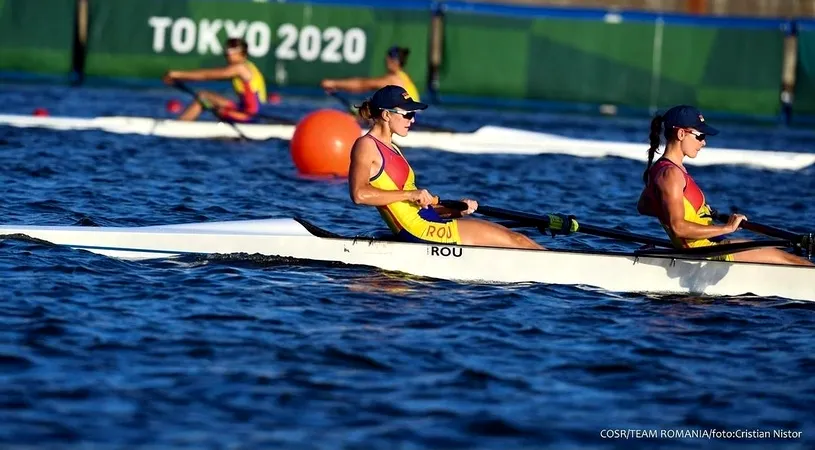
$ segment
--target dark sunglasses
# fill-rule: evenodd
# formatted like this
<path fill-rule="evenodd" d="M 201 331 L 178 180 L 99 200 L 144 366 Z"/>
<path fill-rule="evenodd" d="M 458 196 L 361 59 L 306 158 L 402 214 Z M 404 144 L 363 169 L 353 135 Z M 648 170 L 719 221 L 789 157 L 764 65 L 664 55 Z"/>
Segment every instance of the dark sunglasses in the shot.
<path fill-rule="evenodd" d="M 405 119 L 410 120 L 414 119 L 417 112 L 413 111 L 401 111 L 393 109 L 386 109 L 386 111 L 397 114 L 402 115 Z"/>
<path fill-rule="evenodd" d="M 674 127 L 677 128 L 682 129 L 691 134 L 694 135 L 698 142 L 699 141 L 704 141 L 706 138 L 706 134 L 695 130 L 684 128 L 678 127 Z"/>

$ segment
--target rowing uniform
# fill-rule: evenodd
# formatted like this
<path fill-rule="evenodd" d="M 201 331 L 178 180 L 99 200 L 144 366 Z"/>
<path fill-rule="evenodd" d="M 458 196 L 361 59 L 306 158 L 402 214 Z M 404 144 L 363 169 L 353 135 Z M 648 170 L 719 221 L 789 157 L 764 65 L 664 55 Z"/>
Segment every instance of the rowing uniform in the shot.
<path fill-rule="evenodd" d="M 244 122 L 251 120 L 259 111 L 261 104 L 267 101 L 265 81 L 263 75 L 251 61 L 246 61 L 244 64 L 249 68 L 252 75 L 248 82 L 239 76 L 233 77 L 232 80 L 233 89 L 239 100 L 238 104 L 232 103 L 219 111 L 222 117 L 228 119 L 235 121 Z"/>
<path fill-rule="evenodd" d="M 432 207 L 422 208 L 412 202 L 406 200 L 383 206 L 376 207 L 392 232 L 401 240 L 409 242 L 420 242 L 461 244 L 457 219 L 443 219 Z M 405 191 L 416 190 L 415 175 L 410 165 L 396 147 L 391 148 L 368 133 L 367 137 L 373 140 L 382 158 L 382 165 L 378 173 L 369 180 L 371 185 L 376 188 L 389 191 L 401 190 Z"/>
<path fill-rule="evenodd" d="M 396 74 L 399 76 L 402 81 L 402 86 L 413 100 L 420 102 L 420 98 L 418 90 L 416 86 L 411 79 L 407 73 L 400 69 Z"/>
<path fill-rule="evenodd" d="M 685 186 L 683 190 L 684 220 L 703 225 L 712 225 L 713 221 L 710 207 L 706 203 L 704 194 L 689 174 L 669 159 L 661 158 L 651 166 L 648 172 L 645 195 L 649 210 L 654 212 L 674 245 L 678 248 L 690 248 L 724 244 L 726 240 L 720 237 L 708 239 L 685 239 L 674 236 L 667 225 L 669 218 L 663 217 L 662 207 L 656 185 L 651 184 L 651 180 L 656 178 L 659 174 L 668 168 L 675 167 L 683 171 L 685 182 Z M 717 260 L 734 261 L 733 255 L 723 255 L 709 258 Z"/>

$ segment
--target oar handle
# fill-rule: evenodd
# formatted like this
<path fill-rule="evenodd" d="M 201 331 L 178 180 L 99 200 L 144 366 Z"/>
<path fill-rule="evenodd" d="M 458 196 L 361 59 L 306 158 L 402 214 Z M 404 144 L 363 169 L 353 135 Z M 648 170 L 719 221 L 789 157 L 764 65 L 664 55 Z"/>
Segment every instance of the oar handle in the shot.
<path fill-rule="evenodd" d="M 441 206 L 452 210 L 459 211 L 466 211 L 469 207 L 465 202 L 454 200 L 442 200 L 436 195 L 432 204 Z"/>
<path fill-rule="evenodd" d="M 740 227 L 747 230 L 770 236 L 788 240 L 793 243 L 800 245 L 805 236 L 791 232 L 782 229 L 745 220 L 741 222 Z M 716 220 L 725 223 L 729 221 L 730 216 L 726 214 L 714 212 L 713 215 Z"/>
<path fill-rule="evenodd" d="M 777 238 L 787 240 L 796 253 L 809 257 L 815 254 L 815 240 L 812 233 L 806 234 L 801 234 L 795 233 L 775 227 L 745 220 L 741 222 L 740 227 L 741 228 L 768 236 Z M 714 219 L 721 222 L 725 222 L 729 221 L 729 215 L 713 211 L 712 215 Z"/>

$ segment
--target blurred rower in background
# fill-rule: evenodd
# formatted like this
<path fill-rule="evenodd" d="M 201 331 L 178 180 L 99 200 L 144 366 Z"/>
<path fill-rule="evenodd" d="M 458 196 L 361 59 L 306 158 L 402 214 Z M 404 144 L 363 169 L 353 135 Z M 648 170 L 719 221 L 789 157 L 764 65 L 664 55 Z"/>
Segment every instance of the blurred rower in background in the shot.
<path fill-rule="evenodd" d="M 253 62 L 248 59 L 248 47 L 245 39 L 231 38 L 226 41 L 225 57 L 227 65 L 219 68 L 201 69 L 185 71 L 170 70 L 164 75 L 163 80 L 168 84 L 172 85 L 178 81 L 198 81 L 231 80 L 237 99 L 237 103 L 221 95 L 208 91 L 199 91 L 197 100 L 188 106 L 178 119 L 190 121 L 196 120 L 201 113 L 204 106 L 211 107 L 219 118 L 239 122 L 248 122 L 257 115 L 261 104 L 267 101 L 266 87 L 264 77 Z M 208 103 L 203 106 L 201 102 Z"/>
<path fill-rule="evenodd" d="M 408 48 L 393 46 L 387 52 L 385 60 L 385 65 L 387 70 L 387 74 L 377 77 L 358 77 L 342 79 L 324 79 L 321 83 L 321 87 L 328 92 L 343 91 L 351 93 L 363 93 L 377 90 L 389 85 L 395 85 L 404 88 L 412 99 L 416 101 L 420 101 L 418 89 L 404 69 L 407 63 L 407 59 L 410 52 Z"/>

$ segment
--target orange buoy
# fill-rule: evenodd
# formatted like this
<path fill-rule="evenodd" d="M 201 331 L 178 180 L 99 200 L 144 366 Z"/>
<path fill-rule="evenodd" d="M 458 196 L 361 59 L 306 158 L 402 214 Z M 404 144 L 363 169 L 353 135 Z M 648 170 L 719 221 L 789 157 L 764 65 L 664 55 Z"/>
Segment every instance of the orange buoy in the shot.
<path fill-rule="evenodd" d="M 45 117 L 49 116 L 49 111 L 45 108 L 39 107 L 35 109 L 34 108 L 33 114 L 34 116 Z"/>
<path fill-rule="evenodd" d="M 183 104 L 179 100 L 175 99 L 172 99 L 167 102 L 166 106 L 166 110 L 171 113 L 176 114 L 181 112 Z"/>
<path fill-rule="evenodd" d="M 350 162 L 350 151 L 355 140 L 361 136 L 361 128 L 357 122 L 350 114 L 332 109 L 321 109 L 313 112 L 304 117 L 296 126 L 293 136 L 290 142 L 290 150 L 293 161 L 300 173 L 307 175 L 324 175 L 347 176 Z"/>

